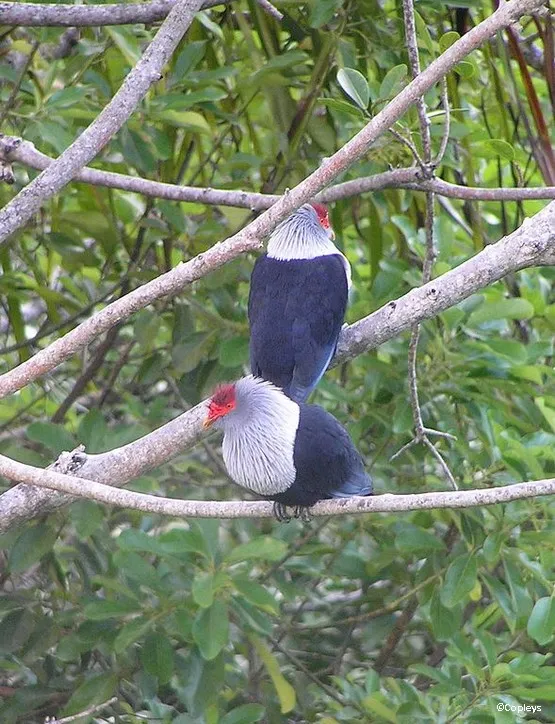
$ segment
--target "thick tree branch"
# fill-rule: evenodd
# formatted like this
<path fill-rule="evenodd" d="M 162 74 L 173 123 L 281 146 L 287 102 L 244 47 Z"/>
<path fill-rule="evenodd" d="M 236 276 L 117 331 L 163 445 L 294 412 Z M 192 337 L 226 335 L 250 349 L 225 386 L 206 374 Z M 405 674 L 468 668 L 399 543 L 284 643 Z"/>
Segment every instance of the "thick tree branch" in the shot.
<path fill-rule="evenodd" d="M 272 517 L 272 503 L 237 501 L 230 502 L 183 500 L 154 496 L 116 488 L 82 478 L 32 467 L 0 455 L 0 475 L 34 486 L 38 486 L 116 506 L 130 508 L 145 512 L 182 517 L 234 518 L 253 517 Z M 555 494 L 555 477 L 494 488 L 449 492 L 438 492 L 404 495 L 386 494 L 375 496 L 320 501 L 310 510 L 315 516 L 364 513 L 395 512 L 449 508 L 464 508 L 490 505 Z"/>
<path fill-rule="evenodd" d="M 200 7 L 202 0 L 178 0 L 161 27 L 153 41 L 149 45 L 136 65 L 127 76 L 110 102 L 80 136 L 44 171 L 26 187 L 0 211 L 0 243 L 4 242 L 34 214 L 38 211 L 43 203 L 63 188 L 108 142 L 134 111 L 151 86 L 161 78 L 162 71 L 193 19 L 196 12 Z"/>
<path fill-rule="evenodd" d="M 0 25 L 37 26 L 45 26 L 69 27 L 116 25 L 139 23 L 148 24 L 165 19 L 172 8 L 177 4 L 177 0 L 153 0 L 152 2 L 138 3 L 127 3 L 123 2 L 111 4 L 97 5 L 48 4 L 38 3 L 0 2 Z M 225 4 L 229 0 L 204 0 L 200 6 L 203 9 Z"/>
<path fill-rule="evenodd" d="M 340 363 L 376 346 L 410 328 L 414 323 L 433 316 L 501 278 L 506 274 L 527 266 L 539 264 L 555 264 L 555 201 L 515 232 L 485 249 L 474 257 L 422 287 L 414 289 L 399 299 L 391 302 L 343 331 L 334 364 Z M 203 434 L 201 423 L 206 413 L 205 402 L 151 433 L 128 445 L 99 455 L 88 456 L 80 474 L 85 478 L 113 485 L 123 485 L 149 470 L 159 466 L 200 440 Z M 20 484 L 0 496 L 0 533 L 35 517 L 59 508 L 70 501 L 65 495 Z"/>
<path fill-rule="evenodd" d="M 374 141 L 394 123 L 419 98 L 455 64 L 494 33 L 542 4 L 541 0 L 508 0 L 493 14 L 453 44 L 422 73 L 409 84 L 357 134 L 314 172 L 283 197 L 274 205 L 237 234 L 218 244 L 189 262 L 181 265 L 116 301 L 27 361 L 0 377 L 0 397 L 17 390 L 56 366 L 95 337 L 134 312 L 161 297 L 177 293 L 187 284 L 201 277 L 242 253 L 260 247 L 263 238 L 283 219 L 302 204 L 314 196 L 363 155 Z M 29 215 L 29 207 L 38 208 L 44 199 L 52 195 L 71 179 L 88 158 L 80 152 L 72 154 L 71 174 L 66 173 L 62 183 L 31 196 L 31 207 L 27 203 L 27 197 L 18 202 L 26 191 L 51 172 L 64 156 L 64 154 L 25 189 L 0 213 L 0 226 L 7 222 L 7 230 L 0 232 L 0 240 L 22 224 Z M 76 146 L 86 132 L 65 153 Z M 147 49 L 137 68 L 148 53 Z"/>
<path fill-rule="evenodd" d="M 386 188 L 406 188 L 414 191 L 433 192 L 441 196 L 469 200 L 498 201 L 516 201 L 540 199 L 555 199 L 555 187 L 519 188 L 471 188 L 436 179 L 425 180 L 421 178 L 421 171 L 417 166 L 390 171 L 341 183 L 327 188 L 316 196 L 321 202 L 331 202 Z M 133 192 L 152 198 L 246 208 L 255 211 L 266 210 L 280 199 L 280 195 L 249 192 L 242 190 L 229 190 L 175 185 L 107 171 L 85 168 L 74 177 L 74 181 L 81 181 L 89 184 Z M 37 170 L 45 170 L 54 160 L 37 150 L 33 143 L 12 137 L 0 135 L 0 159 L 6 162 L 17 162 Z"/>
<path fill-rule="evenodd" d="M 418 322 L 432 317 L 509 274 L 531 266 L 555 264 L 555 203 L 554 201 L 531 219 L 526 220 L 519 229 L 494 244 L 488 246 L 472 258 L 425 285 L 412 290 L 402 297 L 385 305 L 376 311 L 343 330 L 333 364 L 340 364 L 392 338 Z"/>

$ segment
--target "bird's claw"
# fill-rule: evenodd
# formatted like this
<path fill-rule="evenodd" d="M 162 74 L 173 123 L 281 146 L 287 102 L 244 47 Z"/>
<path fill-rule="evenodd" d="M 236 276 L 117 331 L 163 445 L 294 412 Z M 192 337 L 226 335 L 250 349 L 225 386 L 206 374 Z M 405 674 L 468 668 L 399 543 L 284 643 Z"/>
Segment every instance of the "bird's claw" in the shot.
<path fill-rule="evenodd" d="M 310 508 L 305 506 L 296 506 L 294 510 L 294 517 L 301 520 L 302 522 L 307 523 L 311 521 L 312 517 L 310 513 Z"/>
<path fill-rule="evenodd" d="M 287 523 L 291 521 L 291 516 L 287 512 L 287 506 L 281 503 L 276 501 L 273 505 L 273 512 L 274 516 L 278 522 L 283 522 Z"/>
<path fill-rule="evenodd" d="M 287 511 L 287 506 L 284 504 L 276 501 L 273 505 L 273 514 L 277 521 L 282 522 L 290 522 L 292 518 Z M 309 507 L 298 505 L 293 508 L 293 515 L 295 519 L 299 519 L 306 524 L 312 520 Z"/>

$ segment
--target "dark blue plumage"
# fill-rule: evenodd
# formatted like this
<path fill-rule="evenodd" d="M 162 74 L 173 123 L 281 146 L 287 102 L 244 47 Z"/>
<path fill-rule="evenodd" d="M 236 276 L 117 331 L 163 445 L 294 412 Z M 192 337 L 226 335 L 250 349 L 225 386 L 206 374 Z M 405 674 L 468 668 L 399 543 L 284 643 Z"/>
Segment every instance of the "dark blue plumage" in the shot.
<path fill-rule="evenodd" d="M 323 499 L 370 495 L 372 491 L 372 482 L 370 476 L 365 472 L 363 460 L 344 427 L 329 413 L 322 408 L 315 405 L 300 404 L 300 416 L 294 446 L 293 461 L 296 472 L 294 483 L 285 491 L 268 497 L 281 505 L 307 507 Z"/>
<path fill-rule="evenodd" d="M 257 261 L 252 273 L 248 309 L 251 333 L 250 358 L 252 374 L 270 381 L 282 389 L 293 400 L 303 403 L 317 385 L 333 357 L 344 318 L 348 299 L 348 283 L 344 257 L 338 253 L 313 258 L 281 260 L 263 254 Z"/>

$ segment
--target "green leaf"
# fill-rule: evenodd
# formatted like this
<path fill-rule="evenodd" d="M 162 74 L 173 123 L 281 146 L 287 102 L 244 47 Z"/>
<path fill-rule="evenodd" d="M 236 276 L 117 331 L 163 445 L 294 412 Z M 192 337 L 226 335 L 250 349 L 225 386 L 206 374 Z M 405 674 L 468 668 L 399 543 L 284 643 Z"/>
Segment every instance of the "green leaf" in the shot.
<path fill-rule="evenodd" d="M 76 446 L 76 440 L 62 425 L 49 422 L 34 422 L 27 427 L 27 435 L 30 440 L 41 443 L 56 456 L 63 451 L 72 451 Z"/>
<path fill-rule="evenodd" d="M 405 79 L 407 76 L 407 66 L 404 64 L 400 64 L 390 69 L 385 76 L 380 86 L 378 94 L 378 99 L 383 100 L 388 99 L 397 94 L 401 88 Z"/>
<path fill-rule="evenodd" d="M 527 623 L 527 633 L 532 638 L 541 646 L 545 645 L 552 639 L 555 634 L 555 599 L 552 597 L 543 597 L 536 602 Z"/>
<path fill-rule="evenodd" d="M 191 111 L 165 110 L 154 114 L 159 121 L 163 121 L 172 126 L 183 128 L 190 131 L 211 134 L 212 130 L 205 118 L 197 112 Z"/>
<path fill-rule="evenodd" d="M 352 68 L 341 68 L 337 74 L 337 81 L 343 90 L 360 108 L 365 109 L 369 106 L 370 92 L 367 80 L 360 72 Z"/>
<path fill-rule="evenodd" d="M 436 550 L 443 550 L 445 546 L 441 538 L 418 527 L 410 523 L 401 522 L 395 526 L 396 539 L 395 537 L 395 546 L 399 551 L 408 553 L 419 552 L 430 552 Z"/>
<path fill-rule="evenodd" d="M 120 551 L 115 552 L 113 559 L 115 564 L 122 574 L 142 585 L 157 589 L 160 587 L 161 579 L 155 568 L 137 553 L 132 551 Z"/>
<path fill-rule="evenodd" d="M 530 302 L 522 298 L 509 298 L 493 302 L 485 301 L 476 309 L 471 314 L 468 320 L 468 325 L 473 326 L 499 319 L 528 319 L 534 317 L 534 307 Z"/>
<path fill-rule="evenodd" d="M 134 32 L 126 28 L 114 26 L 106 26 L 106 31 L 129 65 L 133 67 L 137 64 L 142 54 L 138 39 Z"/>
<path fill-rule="evenodd" d="M 544 397 L 535 397 L 534 401 L 536 405 L 548 423 L 554 433 L 555 433 L 555 408 L 550 407 L 548 406 Z"/>
<path fill-rule="evenodd" d="M 136 601 L 114 600 L 107 600 L 103 601 L 94 601 L 84 606 L 84 613 L 87 618 L 91 620 L 103 620 L 111 618 L 117 618 L 136 613 L 140 611 L 140 603 Z"/>
<path fill-rule="evenodd" d="M 193 597 L 196 603 L 203 608 L 207 608 L 211 606 L 213 602 L 215 593 L 223 587 L 229 582 L 229 578 L 226 573 L 222 571 L 216 572 L 201 572 L 197 573 L 193 581 L 192 589 Z"/>
<path fill-rule="evenodd" d="M 208 41 L 204 40 L 200 41 L 187 42 L 184 48 L 179 54 L 176 59 L 172 71 L 172 83 L 178 82 L 190 73 L 202 59 L 205 53 L 205 48 Z"/>
<path fill-rule="evenodd" d="M 259 704 L 245 704 L 230 711 L 220 719 L 220 724 L 253 724 L 261 720 L 264 716 L 266 712 L 265 707 Z"/>
<path fill-rule="evenodd" d="M 267 536 L 260 536 L 248 542 L 232 548 L 226 557 L 226 560 L 229 564 L 252 559 L 264 560 L 274 562 L 279 560 L 284 556 L 287 551 L 287 544 L 283 541 Z"/>
<path fill-rule="evenodd" d="M 233 582 L 238 592 L 248 601 L 263 610 L 275 615 L 279 614 L 279 604 L 271 593 L 261 585 L 247 578 L 241 577 L 234 577 Z"/>
<path fill-rule="evenodd" d="M 228 612 L 227 605 L 223 602 L 216 599 L 210 607 L 199 610 L 192 627 L 193 638 L 197 645 L 204 659 L 209 660 L 214 659 L 228 642 L 229 631 Z"/>
<path fill-rule="evenodd" d="M 292 687 L 282 674 L 279 663 L 273 654 L 259 638 L 251 634 L 249 637 L 258 655 L 262 661 L 270 677 L 278 695 L 282 714 L 286 714 L 294 709 L 296 702 L 296 696 L 294 688 Z"/>
<path fill-rule="evenodd" d="M 456 64 L 453 69 L 460 77 L 464 79 L 468 79 L 475 75 L 475 68 L 472 62 L 463 60 Z"/>
<path fill-rule="evenodd" d="M 9 568 L 11 572 L 19 572 L 24 570 L 34 563 L 38 561 L 47 553 L 51 550 L 57 538 L 57 533 L 55 529 L 43 523 L 25 529 L 15 542 L 11 550 L 9 560 Z"/>
<path fill-rule="evenodd" d="M 248 359 L 249 347 L 249 341 L 247 337 L 236 336 L 235 337 L 221 341 L 219 347 L 219 362 L 222 366 L 231 368 L 240 366 L 246 363 Z"/>
<path fill-rule="evenodd" d="M 166 636 L 159 632 L 153 632 L 147 637 L 141 650 L 141 661 L 144 667 L 145 671 L 158 679 L 160 686 L 166 684 L 172 676 L 174 664 L 174 654 L 172 645 Z"/>
<path fill-rule="evenodd" d="M 433 632 L 437 639 L 442 640 L 449 640 L 454 631 L 458 630 L 461 622 L 460 612 L 442 605 L 439 592 L 436 588 L 433 593 L 430 603 L 430 620 Z"/>
<path fill-rule="evenodd" d="M 439 46 L 441 53 L 445 52 L 448 48 L 452 46 L 460 37 L 459 33 L 455 31 L 449 31 L 441 36 L 439 40 Z"/>
<path fill-rule="evenodd" d="M 436 48 L 428 29 L 428 25 L 422 17 L 419 12 L 415 11 L 414 13 L 415 19 L 415 25 L 417 33 L 417 43 L 419 47 L 427 50 L 432 55 L 434 55 Z"/>
<path fill-rule="evenodd" d="M 355 106 L 344 101 L 332 98 L 320 98 L 317 102 L 327 107 L 338 112 L 343 113 L 359 118 L 365 118 L 361 110 Z"/>
<path fill-rule="evenodd" d="M 515 152 L 513 146 L 503 139 L 489 139 L 482 142 L 480 146 L 486 153 L 486 155 L 490 155 L 495 157 L 499 156 L 501 158 L 511 162 L 515 159 Z"/>
<path fill-rule="evenodd" d="M 384 720 L 393 724 L 397 724 L 398 720 L 395 710 L 394 710 L 387 706 L 384 700 L 384 696 L 380 693 L 376 693 L 369 696 L 365 697 L 362 703 L 365 709 L 369 712 Z"/>
<path fill-rule="evenodd" d="M 113 646 L 115 653 L 123 653 L 134 643 L 143 637 L 152 625 L 151 621 L 141 617 L 123 625 L 114 641 Z"/>
<path fill-rule="evenodd" d="M 118 684 L 118 678 L 116 674 L 106 672 L 89 678 L 75 690 L 69 701 L 62 711 L 64 716 L 75 714 L 81 712 L 94 705 L 102 703 L 109 699 L 114 693 Z"/>
<path fill-rule="evenodd" d="M 447 571 L 441 593 L 441 602 L 450 609 L 464 599 L 474 587 L 477 579 L 477 565 L 475 553 L 469 553 L 458 557 L 452 562 Z"/>
<path fill-rule="evenodd" d="M 309 18 L 309 26 L 316 29 L 321 27 L 332 19 L 335 13 L 343 4 L 343 0 L 319 0 L 312 5 L 312 6 Z"/>

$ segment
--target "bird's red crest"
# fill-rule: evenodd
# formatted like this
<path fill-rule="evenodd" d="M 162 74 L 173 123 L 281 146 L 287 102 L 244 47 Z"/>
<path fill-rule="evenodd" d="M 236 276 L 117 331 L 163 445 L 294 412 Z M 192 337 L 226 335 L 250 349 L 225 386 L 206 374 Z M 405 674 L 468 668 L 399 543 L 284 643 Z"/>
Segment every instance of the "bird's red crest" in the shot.
<path fill-rule="evenodd" d="M 215 391 L 209 402 L 207 416 L 203 424 L 205 428 L 210 427 L 215 421 L 231 412 L 235 407 L 236 403 L 235 388 L 235 384 L 221 384 Z"/>
<path fill-rule="evenodd" d="M 218 386 L 215 391 L 210 402 L 216 407 L 222 408 L 235 403 L 235 384 L 226 383 Z"/>
<path fill-rule="evenodd" d="M 320 224 L 326 229 L 330 228 L 330 224 L 327 207 L 322 204 L 316 202 L 311 204 L 317 214 Z"/>

